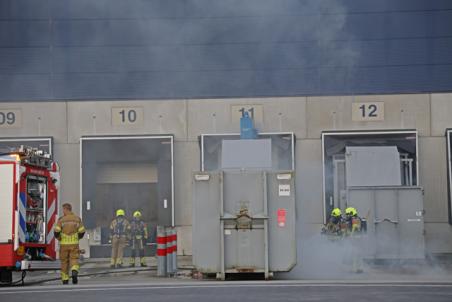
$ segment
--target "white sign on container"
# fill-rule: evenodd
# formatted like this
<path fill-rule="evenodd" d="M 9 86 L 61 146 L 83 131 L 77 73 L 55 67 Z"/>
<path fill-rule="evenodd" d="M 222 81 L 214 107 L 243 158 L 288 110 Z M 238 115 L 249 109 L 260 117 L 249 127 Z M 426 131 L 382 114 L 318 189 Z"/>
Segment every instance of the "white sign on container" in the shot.
<path fill-rule="evenodd" d="M 290 184 L 279 184 L 279 196 L 290 196 Z"/>

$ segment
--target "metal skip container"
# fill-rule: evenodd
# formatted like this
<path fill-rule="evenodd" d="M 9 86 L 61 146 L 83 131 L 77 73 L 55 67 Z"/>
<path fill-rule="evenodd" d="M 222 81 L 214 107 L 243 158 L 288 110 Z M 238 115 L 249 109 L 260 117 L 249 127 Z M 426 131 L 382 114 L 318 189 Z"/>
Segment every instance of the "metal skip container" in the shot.
<path fill-rule="evenodd" d="M 235 170 L 233 171 L 198 172 L 193 173 L 193 262 L 196 269 L 202 273 L 216 273 L 217 279 L 224 279 L 227 273 L 263 273 L 266 279 L 270 278 L 274 272 L 288 272 L 296 265 L 295 208 L 295 196 L 294 175 L 293 171 L 269 171 Z"/>

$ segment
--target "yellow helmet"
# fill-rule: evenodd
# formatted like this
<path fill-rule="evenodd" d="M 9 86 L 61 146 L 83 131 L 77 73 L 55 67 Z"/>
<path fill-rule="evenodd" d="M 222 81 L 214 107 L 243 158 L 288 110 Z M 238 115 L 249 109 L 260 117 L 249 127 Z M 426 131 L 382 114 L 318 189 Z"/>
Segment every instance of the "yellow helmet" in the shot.
<path fill-rule="evenodd" d="M 340 209 L 338 208 L 334 208 L 331 213 L 331 216 L 336 217 L 340 217 L 342 213 Z"/>
<path fill-rule="evenodd" d="M 346 215 L 354 216 L 358 215 L 358 213 L 356 209 L 352 207 L 348 207 L 345 211 Z"/>
<path fill-rule="evenodd" d="M 142 216 L 140 211 L 136 211 L 133 213 L 133 217 L 138 218 L 140 218 Z"/>
<path fill-rule="evenodd" d="M 116 212 L 116 216 L 118 217 L 119 216 L 125 216 L 125 211 L 122 209 L 118 209 Z"/>

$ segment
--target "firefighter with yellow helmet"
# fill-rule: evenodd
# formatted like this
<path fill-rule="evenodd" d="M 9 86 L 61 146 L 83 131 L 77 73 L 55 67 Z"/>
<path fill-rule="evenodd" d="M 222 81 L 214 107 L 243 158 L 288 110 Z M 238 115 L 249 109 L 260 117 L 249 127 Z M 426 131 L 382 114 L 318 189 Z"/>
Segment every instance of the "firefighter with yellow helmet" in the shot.
<path fill-rule="evenodd" d="M 79 240 L 85 235 L 85 229 L 80 217 L 72 213 L 72 206 L 68 203 L 62 204 L 63 212 L 63 216 L 59 218 L 54 229 L 54 234 L 56 239 L 59 240 L 60 246 L 59 254 L 61 263 L 61 278 L 63 284 L 69 284 L 69 271 L 71 271 L 72 283 L 76 284 L 78 283 L 79 261 L 80 254 L 79 245 Z"/>
<path fill-rule="evenodd" d="M 125 211 L 122 209 L 118 209 L 116 212 L 116 217 L 112 221 L 110 225 L 110 237 L 112 245 L 111 262 L 109 267 L 116 268 L 122 268 L 122 263 L 124 249 L 127 244 L 127 241 L 129 237 L 130 229 L 130 225 L 128 221 L 125 217 Z"/>
<path fill-rule="evenodd" d="M 345 220 L 347 227 L 347 235 L 357 235 L 361 232 L 362 224 L 361 218 L 358 215 L 358 214 L 357 210 L 353 207 L 347 207 L 345 211 Z"/>
<path fill-rule="evenodd" d="M 340 239 L 343 234 L 344 225 L 344 221 L 342 215 L 342 211 L 338 208 L 334 208 L 331 213 L 327 224 L 323 227 L 322 232 L 322 234 L 329 235 L 327 236 L 331 239 Z"/>
<path fill-rule="evenodd" d="M 138 257 L 140 258 L 140 265 L 145 268 L 146 262 L 144 256 L 144 249 L 145 243 L 148 237 L 148 232 L 147 227 L 145 223 L 141 218 L 142 216 L 141 212 L 137 210 L 133 214 L 133 218 L 130 224 L 130 231 L 131 241 L 130 239 L 131 252 L 130 265 L 131 267 L 135 266 L 135 258 Z"/>

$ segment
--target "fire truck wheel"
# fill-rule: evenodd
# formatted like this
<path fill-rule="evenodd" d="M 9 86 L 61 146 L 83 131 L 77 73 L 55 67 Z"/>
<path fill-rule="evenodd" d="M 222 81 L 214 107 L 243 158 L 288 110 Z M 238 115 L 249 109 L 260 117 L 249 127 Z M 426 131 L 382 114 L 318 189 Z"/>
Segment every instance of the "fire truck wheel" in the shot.
<path fill-rule="evenodd" d="M 12 271 L 7 269 L 0 269 L 0 283 L 5 284 L 11 284 L 12 282 Z"/>

